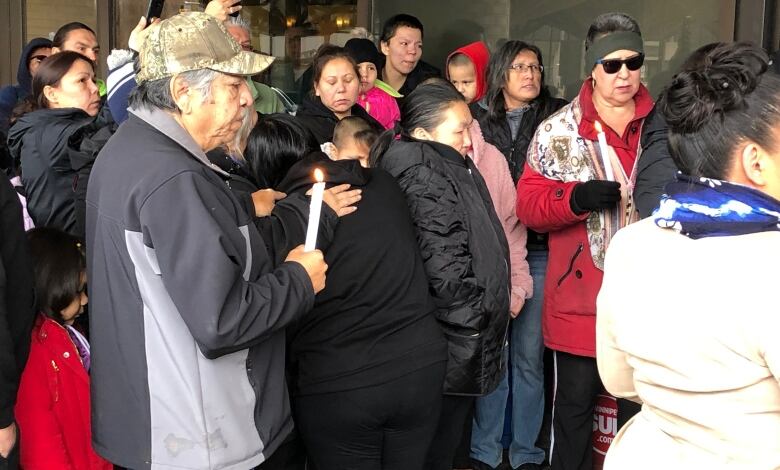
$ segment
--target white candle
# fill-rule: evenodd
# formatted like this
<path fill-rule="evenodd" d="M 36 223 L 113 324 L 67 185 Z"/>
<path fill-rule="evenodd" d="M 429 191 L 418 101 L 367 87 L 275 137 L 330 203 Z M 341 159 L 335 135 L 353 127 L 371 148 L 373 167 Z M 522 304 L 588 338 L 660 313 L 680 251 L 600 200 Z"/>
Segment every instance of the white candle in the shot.
<path fill-rule="evenodd" d="M 316 182 L 313 186 L 310 205 L 309 216 L 304 251 L 308 252 L 312 251 L 316 248 L 316 244 L 324 192 L 325 188 L 324 177 L 323 172 L 319 169 L 315 169 L 314 174 Z"/>
<path fill-rule="evenodd" d="M 605 170 L 605 175 L 607 180 L 613 181 L 615 180 L 610 156 L 609 149 L 606 139 L 606 136 L 601 125 L 599 121 L 595 121 L 595 127 L 597 131 L 598 141 L 599 146 L 601 155 Z"/>

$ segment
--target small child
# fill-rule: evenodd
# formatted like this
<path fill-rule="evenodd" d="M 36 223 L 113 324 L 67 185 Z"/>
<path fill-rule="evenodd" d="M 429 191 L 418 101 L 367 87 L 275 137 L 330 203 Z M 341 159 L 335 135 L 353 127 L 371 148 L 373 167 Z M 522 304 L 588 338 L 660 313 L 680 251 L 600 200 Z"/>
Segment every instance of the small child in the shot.
<path fill-rule="evenodd" d="M 91 443 L 90 414 L 90 347 L 85 337 L 72 326 L 76 318 L 82 314 L 87 303 L 86 284 L 86 263 L 82 246 L 78 239 L 64 232 L 50 228 L 35 228 L 27 233 L 34 267 L 34 279 L 36 306 L 39 313 L 33 329 L 29 358 L 21 378 L 15 410 L 15 414 L 21 437 L 20 446 L 21 468 L 62 469 L 110 470 L 114 467 L 94 452 Z"/>
<path fill-rule="evenodd" d="M 459 48 L 450 54 L 447 59 L 447 66 L 446 68 L 447 78 L 464 97 L 467 103 L 472 103 L 481 99 L 484 95 L 487 88 L 485 75 L 489 58 L 489 51 L 483 42 L 478 41 Z"/>
<path fill-rule="evenodd" d="M 353 38 L 348 40 L 344 47 L 358 65 L 361 79 L 359 96 L 357 102 L 386 129 L 392 128 L 396 121 L 400 120 L 400 110 L 394 97 L 387 92 L 390 87 L 377 79 L 379 58 L 379 53 L 374 43 L 367 39 L 359 38 Z"/>
<path fill-rule="evenodd" d="M 371 147 L 378 137 L 377 131 L 368 124 L 365 120 L 355 116 L 349 116 L 339 121 L 334 130 L 334 134 L 332 146 L 328 154 L 333 160 L 354 159 L 359 160 L 361 166 L 367 168 L 369 165 L 369 155 Z"/>

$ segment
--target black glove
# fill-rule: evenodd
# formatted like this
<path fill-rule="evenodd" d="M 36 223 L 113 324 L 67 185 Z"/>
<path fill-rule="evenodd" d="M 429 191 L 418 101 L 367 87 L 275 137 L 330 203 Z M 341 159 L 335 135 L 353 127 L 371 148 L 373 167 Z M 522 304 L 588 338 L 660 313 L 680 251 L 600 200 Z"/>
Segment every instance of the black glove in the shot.
<path fill-rule="evenodd" d="M 593 180 L 577 184 L 574 189 L 571 196 L 570 203 L 571 209 L 578 215 L 591 211 L 595 211 L 614 207 L 621 199 L 620 183 L 614 181 L 598 180 Z"/>

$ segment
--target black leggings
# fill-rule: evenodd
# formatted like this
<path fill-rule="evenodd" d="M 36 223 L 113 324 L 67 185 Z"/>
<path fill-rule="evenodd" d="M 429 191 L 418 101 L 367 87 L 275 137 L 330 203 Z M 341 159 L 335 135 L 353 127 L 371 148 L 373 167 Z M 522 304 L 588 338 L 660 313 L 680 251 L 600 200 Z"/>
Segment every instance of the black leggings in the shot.
<path fill-rule="evenodd" d="M 426 453 L 436 430 L 442 399 L 442 386 L 445 370 L 445 363 L 441 362 L 383 384 L 346 391 L 295 397 L 293 404 L 295 422 L 310 460 L 318 470 L 423 470 Z"/>

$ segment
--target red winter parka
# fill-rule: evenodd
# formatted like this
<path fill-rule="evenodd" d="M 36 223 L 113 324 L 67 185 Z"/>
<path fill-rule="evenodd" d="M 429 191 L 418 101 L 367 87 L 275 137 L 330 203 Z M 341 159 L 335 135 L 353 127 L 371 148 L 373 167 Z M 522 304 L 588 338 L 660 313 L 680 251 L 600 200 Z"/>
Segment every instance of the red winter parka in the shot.
<path fill-rule="evenodd" d="M 112 470 L 112 464 L 100 457 L 91 447 L 90 414 L 90 381 L 76 348 L 64 327 L 53 320 L 40 315 L 33 330 L 29 359 L 22 375 L 15 409 L 15 413 L 20 432 L 21 467 L 27 470 Z"/>
<path fill-rule="evenodd" d="M 599 117 L 592 101 L 592 82 L 588 79 L 575 99 L 540 124 L 529 147 L 524 171 L 518 183 L 517 212 L 519 220 L 531 230 L 549 234 L 549 258 L 545 282 L 543 306 L 543 333 L 546 346 L 554 350 L 582 356 L 595 357 L 596 297 L 601 286 L 603 275 L 603 255 L 610 236 L 601 236 L 600 214 L 575 214 L 570 207 L 571 194 L 577 184 L 594 179 L 603 179 L 604 170 L 595 149 L 598 145 L 594 122 Z M 642 85 L 634 97 L 636 107 L 634 120 L 628 124 L 622 137 L 605 125 L 607 142 L 614 150 L 626 174 L 634 182 L 636 162 L 643 120 L 653 107 L 653 102 L 646 88 Z"/>

